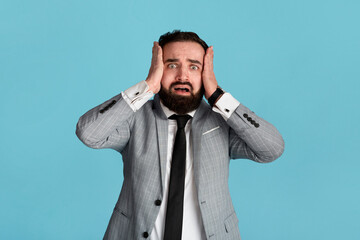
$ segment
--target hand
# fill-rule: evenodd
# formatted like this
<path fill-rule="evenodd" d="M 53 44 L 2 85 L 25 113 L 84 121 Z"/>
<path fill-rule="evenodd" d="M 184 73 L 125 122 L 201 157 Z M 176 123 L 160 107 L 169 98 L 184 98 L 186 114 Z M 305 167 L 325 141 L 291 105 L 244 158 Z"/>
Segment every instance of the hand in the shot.
<path fill-rule="evenodd" d="M 204 66 L 202 74 L 202 79 L 205 90 L 205 98 L 208 99 L 216 90 L 218 85 L 217 82 L 213 69 L 213 59 L 214 55 L 213 46 L 210 46 L 206 51 L 205 55 L 204 56 Z"/>
<path fill-rule="evenodd" d="M 159 43 L 155 41 L 152 50 L 152 58 L 151 65 L 148 76 L 147 77 L 145 81 L 146 81 L 148 85 L 150 90 L 155 94 L 159 92 L 161 87 L 161 81 L 163 73 L 164 66 L 162 49 L 159 45 Z"/>

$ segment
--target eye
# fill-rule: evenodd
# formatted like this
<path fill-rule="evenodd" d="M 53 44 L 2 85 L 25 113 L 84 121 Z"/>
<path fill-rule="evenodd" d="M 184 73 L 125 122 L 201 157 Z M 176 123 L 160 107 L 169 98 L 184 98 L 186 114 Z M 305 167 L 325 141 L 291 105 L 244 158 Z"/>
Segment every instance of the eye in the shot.
<path fill-rule="evenodd" d="M 198 70 L 200 68 L 198 66 L 194 65 L 193 64 L 190 68 L 193 70 Z"/>
<path fill-rule="evenodd" d="M 169 63 L 168 68 L 172 69 L 176 68 L 176 64 L 170 64 Z"/>

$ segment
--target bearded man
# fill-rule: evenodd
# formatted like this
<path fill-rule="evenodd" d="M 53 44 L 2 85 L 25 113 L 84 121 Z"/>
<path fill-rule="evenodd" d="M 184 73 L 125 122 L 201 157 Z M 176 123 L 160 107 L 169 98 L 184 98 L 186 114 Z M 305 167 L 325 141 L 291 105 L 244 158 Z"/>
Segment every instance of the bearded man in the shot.
<path fill-rule="evenodd" d="M 105 234 L 104 239 L 119 240 L 137 239 L 166 240 L 201 240 L 205 239 L 232 240 L 240 239 L 237 217 L 231 199 L 228 186 L 229 160 L 243 158 L 263 163 L 275 160 L 284 152 L 284 141 L 275 127 L 238 102 L 232 95 L 219 87 L 213 69 L 214 48 L 209 46 L 193 32 L 172 31 L 165 34 L 153 45 L 151 65 L 147 79 L 141 82 L 85 113 L 78 121 L 76 133 L 80 140 L 89 147 L 97 149 L 104 148 L 111 148 L 122 154 L 124 179 L 123 185 Z M 208 103 L 203 100 L 204 95 Z"/>

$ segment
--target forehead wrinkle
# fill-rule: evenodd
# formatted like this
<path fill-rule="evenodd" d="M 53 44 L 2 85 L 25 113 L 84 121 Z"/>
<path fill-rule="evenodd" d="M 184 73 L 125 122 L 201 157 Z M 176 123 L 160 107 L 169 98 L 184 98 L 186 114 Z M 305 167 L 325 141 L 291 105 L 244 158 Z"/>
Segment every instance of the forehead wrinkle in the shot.
<path fill-rule="evenodd" d="M 202 46 L 198 43 L 190 41 L 180 42 L 175 41 L 177 42 L 171 42 L 167 44 L 163 47 L 163 55 L 164 59 L 178 59 L 176 60 L 180 61 L 183 59 L 187 61 L 188 61 L 188 59 L 194 60 L 198 60 L 198 64 L 202 64 L 203 58 L 206 52 L 204 50 Z M 163 63 L 167 62 L 169 61 L 163 61 L 165 62 Z"/>
<path fill-rule="evenodd" d="M 200 61 L 192 59 L 187 58 L 186 60 L 191 63 L 196 64 L 200 64 L 198 65 L 202 66 L 202 63 Z M 165 63 L 174 62 L 179 62 L 180 60 L 176 58 L 168 58 L 170 59 L 166 59 L 165 62 Z"/>

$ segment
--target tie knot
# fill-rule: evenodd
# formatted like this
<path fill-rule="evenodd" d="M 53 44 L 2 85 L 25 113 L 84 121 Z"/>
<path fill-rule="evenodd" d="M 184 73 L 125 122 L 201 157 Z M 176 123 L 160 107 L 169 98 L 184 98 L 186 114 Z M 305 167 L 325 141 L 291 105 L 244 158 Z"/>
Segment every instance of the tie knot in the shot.
<path fill-rule="evenodd" d="M 187 122 L 191 117 L 190 115 L 174 115 L 176 114 L 169 116 L 169 119 L 173 119 L 177 121 L 178 129 L 183 128 L 184 128 Z"/>

